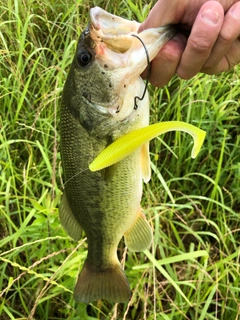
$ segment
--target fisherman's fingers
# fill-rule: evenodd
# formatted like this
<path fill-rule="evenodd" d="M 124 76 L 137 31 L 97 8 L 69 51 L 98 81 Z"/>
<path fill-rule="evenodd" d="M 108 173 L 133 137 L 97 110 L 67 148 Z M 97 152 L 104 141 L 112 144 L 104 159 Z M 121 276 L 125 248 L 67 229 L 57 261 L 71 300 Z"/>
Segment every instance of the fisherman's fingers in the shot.
<path fill-rule="evenodd" d="M 184 27 L 191 30 L 190 36 L 187 39 L 184 34 L 179 33 L 163 47 L 152 63 L 150 81 L 154 86 L 161 87 L 167 84 L 174 75 L 177 74 L 184 79 L 188 79 L 194 76 L 200 71 L 211 54 L 212 49 L 217 39 L 223 23 L 224 17 L 224 11 L 222 5 L 216 1 L 209 1 L 199 0 L 193 3 L 188 1 L 181 2 L 181 6 L 179 6 L 178 0 L 171 3 L 177 5 L 177 2 L 181 12 L 175 8 L 171 14 L 166 6 L 168 1 L 163 0 L 159 0 L 156 5 L 159 7 L 159 11 L 154 10 L 150 13 L 149 17 L 141 27 L 141 28 L 150 27 L 157 25 L 157 17 L 159 20 L 160 14 L 160 10 L 165 5 L 165 11 L 161 11 L 163 15 L 163 21 L 158 20 L 165 23 L 179 24 Z M 142 76 L 146 78 L 146 71 Z"/>
<path fill-rule="evenodd" d="M 229 9 L 225 15 L 223 25 L 220 32 L 217 40 L 213 48 L 210 56 L 203 66 L 201 71 L 205 73 L 212 74 L 218 73 L 223 71 L 227 71 L 233 68 L 236 64 L 240 63 L 240 0 Z"/>
<path fill-rule="evenodd" d="M 201 71 L 204 65 L 208 59 L 211 55 L 212 50 L 217 40 L 223 24 L 224 18 L 224 11 L 222 6 L 219 2 L 215 1 L 208 1 L 203 4 L 198 13 L 193 25 L 184 51 L 181 57 L 180 62 L 178 66 L 176 71 L 179 76 L 184 79 L 189 79 Z"/>
<path fill-rule="evenodd" d="M 147 28 L 155 27 L 169 23 L 178 24 L 186 29 L 192 31 L 187 39 L 184 34 L 179 33 L 164 46 L 152 63 L 150 82 L 157 87 L 161 87 L 167 84 L 172 77 L 177 74 L 184 79 L 188 79 L 194 76 L 199 72 L 214 74 L 224 71 L 230 70 L 235 65 L 240 63 L 240 1 L 232 0 L 221 0 L 217 1 L 205 0 L 175 0 L 171 1 L 163 0 L 159 0 L 151 11 L 148 17 L 140 27 L 139 32 Z M 143 78 L 146 78 L 147 72 L 143 72 Z"/>

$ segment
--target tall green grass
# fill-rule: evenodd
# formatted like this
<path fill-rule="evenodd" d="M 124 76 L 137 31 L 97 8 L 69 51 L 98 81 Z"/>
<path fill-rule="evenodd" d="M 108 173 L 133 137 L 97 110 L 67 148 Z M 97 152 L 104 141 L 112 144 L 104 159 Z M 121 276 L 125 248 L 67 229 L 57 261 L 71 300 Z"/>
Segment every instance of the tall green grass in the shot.
<path fill-rule="evenodd" d="M 186 121 L 207 130 L 207 137 L 199 156 L 193 161 L 191 157 L 192 140 L 184 133 L 169 133 L 151 142 L 152 178 L 150 183 L 145 186 L 142 206 L 154 229 L 154 239 L 151 249 L 141 253 L 129 253 L 121 243 L 118 254 L 123 260 L 133 294 L 129 303 L 115 305 L 102 301 L 87 305 L 74 303 L 72 294 L 76 277 L 86 256 L 87 243 L 85 238 L 77 244 L 68 237 L 59 223 L 58 208 L 62 191 L 62 175 L 59 151 L 59 124 L 58 105 L 67 72 L 73 56 L 77 39 L 81 31 L 87 24 L 89 8 L 97 4 L 111 12 L 130 19 L 144 20 L 152 4 L 147 1 L 119 1 L 115 2 L 78 0 L 74 2 L 65 0 L 36 2 L 32 0 L 20 1 L 5 0 L 0 9 L 0 213 L 0 319 L 38 319 L 42 320 L 65 319 L 201 319 L 214 319 L 229 320 L 238 319 L 240 315 L 240 199 L 240 156 L 239 77 L 239 66 L 229 73 L 216 76 L 199 75 L 188 81 L 182 81 L 175 77 L 163 90 L 150 88 L 151 100 L 151 122 L 174 120 Z"/>

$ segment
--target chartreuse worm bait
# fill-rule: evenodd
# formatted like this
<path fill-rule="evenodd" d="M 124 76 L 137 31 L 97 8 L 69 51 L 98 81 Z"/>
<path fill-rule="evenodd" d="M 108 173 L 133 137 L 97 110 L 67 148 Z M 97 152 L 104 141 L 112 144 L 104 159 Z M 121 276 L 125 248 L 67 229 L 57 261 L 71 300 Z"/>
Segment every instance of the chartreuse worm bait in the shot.
<path fill-rule="evenodd" d="M 205 138 L 206 132 L 190 124 L 184 122 L 178 121 L 168 121 L 154 124 L 138 129 L 127 134 L 121 137 L 115 141 L 103 150 L 92 162 L 89 166 L 90 171 L 97 171 L 103 169 L 116 163 L 123 159 L 132 153 L 138 148 L 147 142 L 159 135 L 172 131 L 181 131 L 186 132 L 193 137 L 194 143 L 191 154 L 191 158 L 195 158 L 199 152 Z"/>

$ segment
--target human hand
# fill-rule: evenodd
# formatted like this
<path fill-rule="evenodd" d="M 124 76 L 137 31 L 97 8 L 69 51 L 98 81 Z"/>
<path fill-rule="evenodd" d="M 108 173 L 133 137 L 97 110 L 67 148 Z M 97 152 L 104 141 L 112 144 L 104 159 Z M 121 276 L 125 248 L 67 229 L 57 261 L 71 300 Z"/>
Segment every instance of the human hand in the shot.
<path fill-rule="evenodd" d="M 236 64 L 240 63 L 240 1 L 232 0 L 206 1 L 208 0 L 158 0 L 148 17 L 140 27 L 139 31 L 153 27 L 157 27 L 167 24 L 177 24 L 183 30 L 190 32 L 190 36 L 184 36 L 185 32 L 180 32 L 161 49 L 157 56 L 152 62 L 150 81 L 154 86 L 161 87 L 168 83 L 175 73 L 182 79 L 189 79 L 199 72 L 210 74 L 215 74 L 232 69 Z M 147 76 L 145 71 L 142 78 Z"/>

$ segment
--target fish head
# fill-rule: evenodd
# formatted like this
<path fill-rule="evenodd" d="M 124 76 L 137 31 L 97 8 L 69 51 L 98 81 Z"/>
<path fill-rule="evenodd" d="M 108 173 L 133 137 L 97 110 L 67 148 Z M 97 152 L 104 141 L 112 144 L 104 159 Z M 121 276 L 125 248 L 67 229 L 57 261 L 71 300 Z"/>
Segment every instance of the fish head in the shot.
<path fill-rule="evenodd" d="M 83 100 L 88 106 L 88 112 L 94 112 L 102 116 L 111 117 L 119 121 L 125 120 L 130 116 L 134 109 L 134 97 L 141 95 L 144 87 L 142 80 L 139 80 L 141 74 L 147 66 L 149 61 L 153 59 L 164 44 L 175 34 L 175 30 L 170 26 L 144 30 L 138 34 L 140 23 L 122 18 L 109 13 L 98 7 L 95 7 L 90 10 L 90 22 L 86 29 L 81 34 L 72 66 L 70 71 L 71 77 L 70 83 L 76 97 Z"/>

